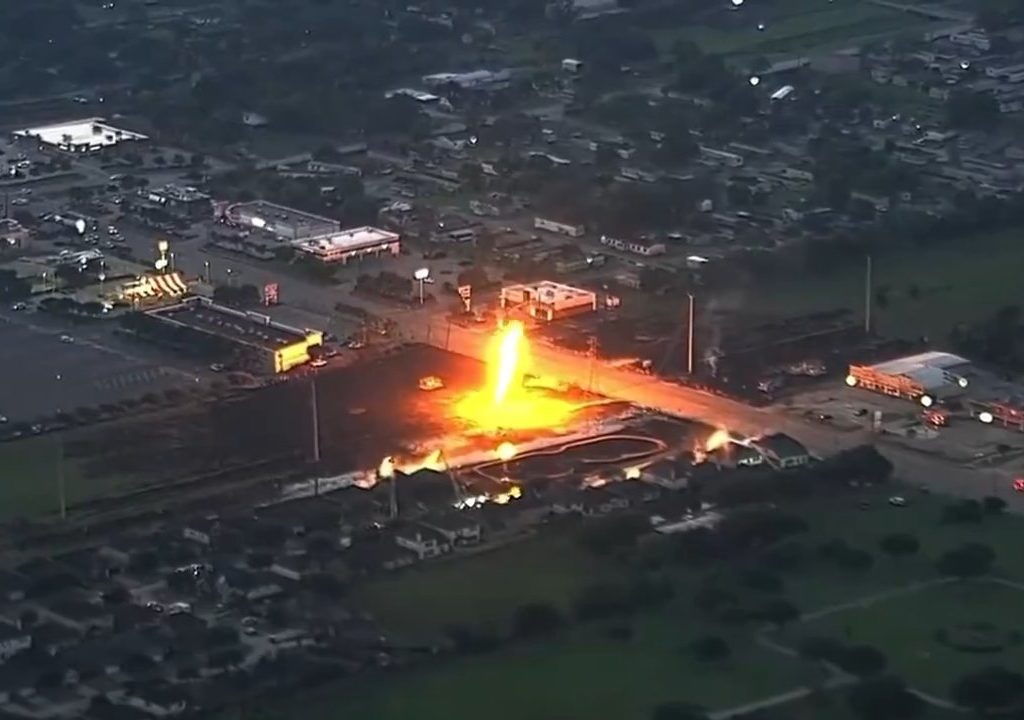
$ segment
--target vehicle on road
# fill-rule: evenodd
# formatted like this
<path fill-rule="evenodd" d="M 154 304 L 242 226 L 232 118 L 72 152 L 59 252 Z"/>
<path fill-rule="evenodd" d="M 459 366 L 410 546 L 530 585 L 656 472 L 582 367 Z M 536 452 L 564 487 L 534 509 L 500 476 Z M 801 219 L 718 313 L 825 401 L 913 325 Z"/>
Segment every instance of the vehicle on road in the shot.
<path fill-rule="evenodd" d="M 69 344 L 74 343 L 74 339 L 71 335 L 63 334 L 59 338 L 61 343 Z"/>
<path fill-rule="evenodd" d="M 326 360 L 322 358 L 314 358 L 310 363 L 311 367 L 320 368 L 324 367 L 328 364 Z"/>
<path fill-rule="evenodd" d="M 23 302 L 15 302 L 11 307 L 11 311 L 21 311 L 27 309 L 27 304 Z"/>
<path fill-rule="evenodd" d="M 891 506 L 896 507 L 904 507 L 908 504 L 905 498 L 901 496 L 891 496 L 888 501 Z"/>
<path fill-rule="evenodd" d="M 221 363 L 213 363 L 208 367 L 212 372 L 219 373 L 224 372 L 225 368 L 225 365 Z"/>
<path fill-rule="evenodd" d="M 1017 492 L 1024 492 L 1024 478 L 1016 478 L 1013 482 L 1013 489 Z"/>

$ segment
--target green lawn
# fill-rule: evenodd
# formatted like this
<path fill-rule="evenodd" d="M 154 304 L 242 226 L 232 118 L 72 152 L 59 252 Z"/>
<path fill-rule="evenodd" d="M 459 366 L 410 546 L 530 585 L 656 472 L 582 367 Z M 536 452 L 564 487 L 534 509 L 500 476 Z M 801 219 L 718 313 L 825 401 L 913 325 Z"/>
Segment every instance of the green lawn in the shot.
<path fill-rule="evenodd" d="M 682 606 L 667 613 L 646 617 L 634 623 L 636 636 L 628 642 L 608 639 L 599 625 L 581 628 L 562 641 L 510 647 L 492 655 L 441 662 L 428 669 L 410 672 L 406 677 L 383 677 L 340 684 L 311 697 L 302 710 L 308 720 L 328 720 L 357 717 L 379 720 L 471 720 L 485 710 L 489 720 L 592 720 L 599 717 L 620 720 L 648 720 L 653 707 L 661 702 L 688 701 L 711 707 L 726 707 L 749 702 L 801 683 L 804 673 L 797 663 L 779 658 L 745 640 L 733 643 L 733 659 L 707 666 L 695 661 L 684 648 L 700 628 L 688 619 L 689 609 Z"/>
<path fill-rule="evenodd" d="M 740 580 L 742 568 L 761 567 L 757 558 L 738 563 L 715 563 L 699 570 L 671 564 L 658 570 L 672 580 L 677 596 L 663 609 L 642 613 L 626 622 L 634 632 L 628 641 L 609 638 L 609 623 L 573 624 L 562 638 L 545 642 L 506 645 L 487 655 L 442 659 L 390 674 L 359 677 L 317 690 L 304 700 L 302 714 L 310 720 L 362 717 L 378 720 L 460 720 L 478 717 L 483 707 L 491 720 L 614 718 L 618 720 L 646 720 L 655 704 L 684 700 L 712 709 L 732 707 L 784 692 L 819 679 L 816 671 L 797 660 L 777 655 L 754 644 L 754 626 L 729 627 L 711 621 L 693 605 L 693 592 L 703 577 L 712 576 L 756 604 L 773 595 L 744 588 Z M 903 490 L 910 502 L 902 509 L 885 503 L 893 488 L 870 492 L 871 508 L 861 511 L 858 498 L 836 497 L 790 506 L 808 522 L 809 531 L 795 540 L 805 548 L 807 559 L 801 568 L 785 573 L 783 594 L 806 612 L 936 577 L 934 561 L 942 552 L 965 542 L 984 542 L 996 549 L 999 574 L 1024 580 L 1024 558 L 1010 551 L 1024 530 L 1024 520 L 1014 516 L 993 516 L 974 526 L 940 524 L 940 512 L 947 499 Z M 621 560 L 597 558 L 578 546 L 574 531 L 552 528 L 531 540 L 472 557 L 452 559 L 378 579 L 354 590 L 355 605 L 374 614 L 391 634 L 411 639 L 434 637 L 447 625 L 455 622 L 501 631 L 517 607 L 528 602 L 546 602 L 566 609 L 581 587 L 600 580 L 628 577 L 630 571 Z M 997 660 L 991 656 L 952 658 L 925 649 L 939 626 L 964 620 L 997 618 L 1010 629 L 1018 597 L 1014 591 L 985 587 L 983 592 L 953 588 L 883 600 L 874 608 L 843 611 L 788 628 L 784 635 L 795 643 L 800 633 L 836 633 L 853 641 L 875 644 L 889 656 L 893 672 L 904 674 L 911 685 L 942 693 L 962 669 Z M 874 566 L 865 572 L 848 571 L 816 556 L 817 546 L 836 537 L 873 554 Z M 805 700 L 780 709 L 779 718 L 849 720 L 842 693 L 829 693 L 834 708 L 821 715 L 820 700 Z M 711 664 L 698 661 L 687 651 L 694 638 L 711 633 L 728 640 L 732 658 Z M 879 539 L 891 532 L 911 532 L 922 542 L 919 554 L 901 559 L 888 558 L 878 548 Z M 1009 666 L 1024 666 L 1024 650 L 1016 649 L 1004 659 Z M 934 711 L 925 720 L 947 720 L 948 716 Z M 660 546 L 645 545 L 649 557 L 655 557 Z"/>
<path fill-rule="evenodd" d="M 844 642 L 870 645 L 881 649 L 887 656 L 890 669 L 905 679 L 910 686 L 941 697 L 946 696 L 952 683 L 963 674 L 994 665 L 1010 668 L 1024 668 L 1024 623 L 1019 610 L 1024 600 L 1024 591 L 986 582 L 970 582 L 928 588 L 920 592 L 886 600 L 865 608 L 845 610 L 799 625 L 786 633 L 791 639 L 813 635 L 834 637 Z M 967 651 L 950 647 L 938 641 L 936 634 L 941 631 L 949 632 L 973 623 L 984 623 L 992 626 L 996 636 L 1007 643 L 1001 648 L 990 652 Z"/>
<path fill-rule="evenodd" d="M 1005 231 L 996 234 L 962 239 L 951 244 L 922 250 L 895 252 L 875 259 L 873 266 L 874 288 L 889 288 L 887 308 L 875 305 L 874 314 L 877 331 L 887 336 L 915 338 L 924 335 L 943 341 L 954 325 L 987 317 L 1003 305 L 1019 303 L 1019 268 L 1024 267 L 1024 248 L 1019 231 Z M 801 275 L 798 282 L 783 280 L 752 289 L 748 295 L 765 312 L 789 315 L 823 309 L 845 307 L 860 310 L 863 303 L 864 266 L 853 261 L 826 275 Z M 919 289 L 918 299 L 912 299 L 909 294 L 912 285 Z"/>
<path fill-rule="evenodd" d="M 770 711 L 757 716 L 757 720 L 863 720 L 857 715 L 849 708 L 846 698 L 847 690 L 838 690 L 778 706 Z M 928 706 L 916 720 L 964 720 L 968 717 L 961 713 Z"/>
<path fill-rule="evenodd" d="M 55 514 L 59 511 L 59 492 L 58 467 L 62 452 L 61 444 L 56 435 L 48 435 L 0 444 L 0 522 L 20 517 L 29 518 Z M 83 476 L 75 459 L 65 459 L 63 465 L 65 496 L 68 507 L 110 492 L 118 487 L 121 482 L 114 478 L 100 479 Z"/>
<path fill-rule="evenodd" d="M 837 43 L 841 45 L 860 38 L 892 33 L 928 23 L 921 17 L 853 0 L 843 0 L 828 4 L 798 1 L 773 5 L 770 10 L 754 11 L 745 8 L 738 10 L 732 27 L 687 26 L 667 29 L 656 34 L 656 39 L 664 51 L 670 51 L 673 42 L 682 39 L 695 41 L 704 51 L 726 54 L 737 53 L 766 53 L 796 50 L 805 51 Z M 764 30 L 757 31 L 758 22 L 764 22 Z"/>
<path fill-rule="evenodd" d="M 503 631 L 512 611 L 523 603 L 540 602 L 552 604 L 566 610 L 579 590 L 585 585 L 615 576 L 620 571 L 584 552 L 572 538 L 561 534 L 544 533 L 540 537 L 468 558 L 445 561 L 372 581 L 355 591 L 355 601 L 397 636 L 415 639 L 435 635 L 451 623 L 463 622 Z"/>

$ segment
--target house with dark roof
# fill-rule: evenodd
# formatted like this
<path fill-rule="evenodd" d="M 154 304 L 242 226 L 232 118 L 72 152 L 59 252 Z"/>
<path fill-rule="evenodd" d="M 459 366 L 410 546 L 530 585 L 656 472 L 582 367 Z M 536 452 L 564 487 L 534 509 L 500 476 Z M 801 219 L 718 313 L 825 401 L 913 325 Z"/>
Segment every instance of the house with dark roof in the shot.
<path fill-rule="evenodd" d="M 420 519 L 419 523 L 426 527 L 441 533 L 452 547 L 479 543 L 482 535 L 482 526 L 477 516 L 469 512 L 450 511 L 442 513 L 430 513 Z"/>
<path fill-rule="evenodd" d="M 26 591 L 28 587 L 28 579 L 21 574 L 12 570 L 0 569 L 0 599 L 10 602 L 18 602 L 24 599 Z"/>
<path fill-rule="evenodd" d="M 27 629 L 23 629 L 11 624 L 5 622 L 0 624 L 0 662 L 5 662 L 14 655 L 32 646 L 32 638 L 31 634 Z"/>
<path fill-rule="evenodd" d="M 394 541 L 400 547 L 410 551 L 415 554 L 418 560 L 436 557 L 451 551 L 452 545 L 447 536 L 440 531 L 420 523 L 410 523 L 402 524 L 394 529 Z"/>
<path fill-rule="evenodd" d="M 799 467 L 806 465 L 810 462 L 811 456 L 807 448 L 798 441 L 790 436 L 783 433 L 776 433 L 753 440 L 751 444 L 760 451 L 771 466 L 777 469 L 787 469 Z"/>
<path fill-rule="evenodd" d="M 83 633 L 93 630 L 110 630 L 113 626 L 113 614 L 111 610 L 99 604 L 73 597 L 58 600 L 46 606 L 37 605 L 36 609 L 40 616 L 66 626 Z"/>

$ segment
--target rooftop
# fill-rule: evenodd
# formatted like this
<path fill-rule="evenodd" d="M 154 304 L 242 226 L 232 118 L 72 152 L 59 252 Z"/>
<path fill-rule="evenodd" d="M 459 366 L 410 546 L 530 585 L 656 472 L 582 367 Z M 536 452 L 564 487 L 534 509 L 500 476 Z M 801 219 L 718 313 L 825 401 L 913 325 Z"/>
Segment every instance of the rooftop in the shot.
<path fill-rule="evenodd" d="M 961 375 L 970 368 L 970 361 L 957 355 L 938 351 L 929 351 L 877 364 L 870 368 L 877 373 L 892 376 L 902 376 L 912 380 L 928 389 L 956 383 L 957 379 L 955 375 Z"/>
<path fill-rule="evenodd" d="M 257 200 L 230 205 L 227 210 L 228 216 L 259 229 L 272 229 L 273 225 L 287 225 L 295 228 L 304 227 L 320 228 L 325 227 L 338 227 L 338 222 L 333 219 L 263 200 Z"/>
<path fill-rule="evenodd" d="M 537 301 L 543 303 L 563 303 L 569 301 L 582 300 L 591 301 L 595 295 L 592 291 L 552 281 L 538 281 L 540 282 L 510 285 L 502 288 L 502 296 L 509 294 L 514 295 L 518 293 L 531 296 Z"/>
<path fill-rule="evenodd" d="M 292 245 L 301 250 L 316 254 L 332 252 L 357 250 L 365 248 L 369 248 L 396 241 L 400 238 L 396 233 L 374 227 L 364 226 L 306 238 L 295 241 Z"/>
<path fill-rule="evenodd" d="M 34 137 L 45 143 L 68 149 L 77 146 L 87 146 L 92 149 L 113 146 L 125 141 L 147 140 L 147 136 L 115 127 L 106 123 L 103 118 L 96 117 L 28 128 L 16 131 L 13 135 L 21 137 Z"/>
<path fill-rule="evenodd" d="M 203 298 L 191 298 L 181 303 L 151 311 L 151 315 L 210 334 L 225 337 L 235 342 L 275 350 L 303 340 L 307 337 L 307 331 L 290 327 L 274 322 L 267 316 L 259 313 L 238 311 L 215 304 Z"/>
<path fill-rule="evenodd" d="M 807 456 L 808 452 L 805 446 L 795 439 L 790 436 L 783 433 L 774 433 L 776 434 L 767 435 L 755 441 L 755 444 L 759 447 L 779 458 Z"/>

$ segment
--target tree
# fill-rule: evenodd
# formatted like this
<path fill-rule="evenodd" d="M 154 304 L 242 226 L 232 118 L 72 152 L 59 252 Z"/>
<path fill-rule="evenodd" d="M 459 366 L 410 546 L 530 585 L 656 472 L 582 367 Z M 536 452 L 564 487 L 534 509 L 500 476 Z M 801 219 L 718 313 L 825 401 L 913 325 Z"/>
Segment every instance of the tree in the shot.
<path fill-rule="evenodd" d="M 908 533 L 893 533 L 883 537 L 880 542 L 881 549 L 887 554 L 894 558 L 904 557 L 918 552 L 920 544 L 916 537 Z"/>
<path fill-rule="evenodd" d="M 532 603 L 521 606 L 515 611 L 512 621 L 512 634 L 516 637 L 527 639 L 549 637 L 560 631 L 566 625 L 566 620 L 560 611 L 551 605 L 540 603 Z"/>
<path fill-rule="evenodd" d="M 847 698 L 849 706 L 857 715 L 865 720 L 912 720 L 923 714 L 925 707 L 923 701 L 917 696 L 909 692 L 901 679 L 889 676 L 864 681 L 858 684 L 851 690 Z"/>
<path fill-rule="evenodd" d="M 728 643 L 722 638 L 717 636 L 706 635 L 699 638 L 692 643 L 690 648 L 695 658 L 702 661 L 709 662 L 716 662 L 728 658 L 731 654 L 731 649 Z"/>
<path fill-rule="evenodd" d="M 633 547 L 640 535 L 650 530 L 650 524 L 646 516 L 635 513 L 628 513 L 596 519 L 584 525 L 580 535 L 580 542 L 592 552 L 598 555 L 606 555 L 616 551 Z"/>
<path fill-rule="evenodd" d="M 991 515 L 1001 514 L 1007 508 L 1007 502 L 1002 498 L 995 496 L 986 496 L 982 501 L 982 503 L 985 513 Z"/>
<path fill-rule="evenodd" d="M 867 677 L 877 675 L 883 671 L 887 663 L 885 655 L 874 647 L 863 645 L 854 645 L 843 648 L 831 661 L 847 672 L 860 677 Z"/>
<path fill-rule="evenodd" d="M 800 615 L 799 609 L 792 603 L 784 599 L 773 599 L 763 604 L 757 612 L 758 618 L 779 627 L 799 619 Z"/>
<path fill-rule="evenodd" d="M 1019 674 L 1000 667 L 989 667 L 963 676 L 954 683 L 949 696 L 959 705 L 971 709 L 981 714 L 1003 711 L 1019 706 L 1024 700 L 1024 678 Z"/>
<path fill-rule="evenodd" d="M 958 548 L 948 551 L 941 556 L 937 564 L 937 569 L 941 574 L 962 579 L 976 577 L 986 574 L 990 571 L 995 559 L 995 552 L 988 546 L 977 543 L 966 543 Z"/>
<path fill-rule="evenodd" d="M 997 124 L 1000 114 L 999 105 L 994 95 L 988 92 L 976 92 L 964 89 L 951 92 L 946 104 L 946 113 L 949 124 L 954 127 L 968 129 L 987 129 Z"/>

